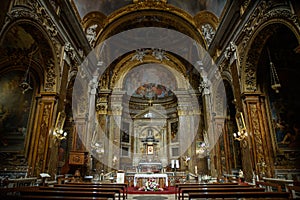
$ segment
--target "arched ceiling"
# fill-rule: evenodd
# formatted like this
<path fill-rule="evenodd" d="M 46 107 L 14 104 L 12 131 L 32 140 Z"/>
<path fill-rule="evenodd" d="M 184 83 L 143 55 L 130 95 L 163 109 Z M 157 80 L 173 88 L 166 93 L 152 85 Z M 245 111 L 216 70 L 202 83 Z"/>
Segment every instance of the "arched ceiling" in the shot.
<path fill-rule="evenodd" d="M 108 15 L 117 10 L 127 5 L 131 4 L 134 0 L 73 0 L 74 3 L 77 8 L 78 11 L 81 18 L 82 18 L 87 14 L 94 11 L 98 11 L 108 16 Z M 195 16 L 199 11 L 207 10 L 213 13 L 217 16 L 220 17 L 223 9 L 226 2 L 226 0 L 168 0 L 168 4 L 170 4 L 179 8 L 185 11 L 191 15 L 191 16 Z"/>

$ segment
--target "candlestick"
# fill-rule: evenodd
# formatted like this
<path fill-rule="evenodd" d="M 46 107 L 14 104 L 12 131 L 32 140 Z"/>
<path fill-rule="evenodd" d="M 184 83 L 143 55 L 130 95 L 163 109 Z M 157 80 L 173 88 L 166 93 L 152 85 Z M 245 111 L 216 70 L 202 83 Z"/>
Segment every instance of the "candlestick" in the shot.
<path fill-rule="evenodd" d="M 176 168 L 179 168 L 179 160 L 176 160 Z"/>
<path fill-rule="evenodd" d="M 174 168 L 175 162 L 175 160 L 171 160 L 171 168 Z"/>

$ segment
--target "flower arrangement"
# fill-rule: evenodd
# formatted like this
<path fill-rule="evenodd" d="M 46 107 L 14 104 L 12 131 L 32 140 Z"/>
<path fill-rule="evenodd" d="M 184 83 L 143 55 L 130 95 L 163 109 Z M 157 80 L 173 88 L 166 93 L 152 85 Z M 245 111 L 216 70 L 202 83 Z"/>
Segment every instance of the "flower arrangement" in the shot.
<path fill-rule="evenodd" d="M 163 188 L 160 188 L 159 185 L 155 180 L 156 179 L 147 179 L 149 180 L 145 183 L 146 184 L 138 189 L 138 190 L 143 191 L 163 191 Z"/>

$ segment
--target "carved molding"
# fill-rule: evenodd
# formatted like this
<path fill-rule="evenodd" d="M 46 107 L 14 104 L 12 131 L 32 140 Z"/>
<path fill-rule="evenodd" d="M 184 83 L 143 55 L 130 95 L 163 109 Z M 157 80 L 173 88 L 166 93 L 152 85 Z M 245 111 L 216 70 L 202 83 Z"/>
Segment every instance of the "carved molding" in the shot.
<path fill-rule="evenodd" d="M 257 89 L 257 76 L 256 72 L 257 68 L 257 64 L 259 60 L 259 57 L 264 45 L 269 37 L 270 37 L 276 28 L 276 24 L 269 25 L 269 29 L 265 29 L 257 36 L 255 40 L 252 44 L 251 47 L 251 51 L 248 53 L 246 62 L 244 68 L 244 80 L 245 88 L 243 88 L 247 91 L 256 91 Z"/>
<path fill-rule="evenodd" d="M 164 52 L 161 55 L 162 60 L 156 58 L 152 55 L 153 51 L 152 49 L 143 49 L 144 53 L 143 58 L 139 59 L 137 59 L 136 54 L 137 56 L 137 52 L 133 52 L 120 59 L 119 63 L 115 66 L 114 67 L 113 71 L 112 76 L 110 79 L 109 87 L 112 88 L 121 87 L 123 86 L 119 84 L 123 82 L 121 81 L 125 76 L 128 71 L 134 67 L 139 65 L 142 63 L 162 63 L 173 68 L 174 69 L 179 73 L 182 75 L 186 75 L 186 69 L 183 63 L 176 57 L 175 57 L 167 52 L 160 50 L 157 51 Z M 184 87 L 179 84 L 185 84 L 177 82 L 177 88 Z M 178 77 L 181 79 L 184 77 Z"/>
<path fill-rule="evenodd" d="M 56 78 L 55 67 L 53 59 L 49 59 L 46 68 L 46 72 L 45 85 L 44 90 L 48 92 L 54 92 L 55 90 L 55 80 Z"/>
<path fill-rule="evenodd" d="M 259 56 L 265 43 L 272 33 L 276 27 L 276 23 L 269 22 L 274 19 L 278 19 L 277 22 L 282 23 L 299 32 L 300 26 L 296 16 L 286 7 L 280 7 L 272 10 L 273 2 L 271 1 L 262 1 L 254 11 L 245 25 L 243 29 L 239 38 L 241 42 L 239 48 L 239 52 L 240 60 L 244 67 L 244 78 L 243 76 L 244 84 L 244 91 L 256 91 L 257 87 L 256 68 Z M 268 29 L 263 29 L 257 34 L 258 31 L 261 27 L 265 27 L 268 26 Z M 251 39 L 254 42 L 250 42 Z M 243 60 L 246 58 L 248 60 Z M 248 53 L 248 55 L 245 54 Z"/>
<path fill-rule="evenodd" d="M 234 42 L 231 41 L 226 49 L 225 48 L 224 54 L 225 58 L 230 61 L 230 65 L 235 59 L 237 59 L 236 53 L 237 51 L 237 47 L 234 43 Z"/>
<path fill-rule="evenodd" d="M 255 152 L 256 158 L 255 156 L 256 163 L 254 160 L 254 164 L 255 162 L 257 166 L 256 166 L 258 173 L 263 174 L 270 174 L 269 170 L 270 170 L 269 166 L 266 165 L 266 161 L 264 153 L 264 146 L 262 138 L 262 135 L 260 127 L 260 120 L 259 113 L 258 115 L 259 109 L 257 108 L 257 104 L 253 104 L 253 103 L 249 105 L 250 110 L 250 114 L 252 123 L 252 126 L 253 140 L 255 148 Z M 262 170 L 262 166 L 258 166 L 262 164 L 264 165 L 264 168 Z"/>
<path fill-rule="evenodd" d="M 200 30 L 196 25 L 193 17 L 183 10 L 169 4 L 165 3 L 161 1 L 148 1 L 137 2 L 121 8 L 110 15 L 105 21 L 104 28 L 100 31 L 96 40 L 96 45 L 100 43 L 111 36 L 121 31 L 127 30 L 129 28 L 140 27 L 140 23 L 155 23 L 155 26 L 163 27 L 167 28 L 171 26 L 176 30 L 190 36 L 204 46 L 205 46 L 205 42 Z"/>
<path fill-rule="evenodd" d="M 37 139 L 38 145 L 37 143 L 36 155 L 37 155 L 35 163 L 35 168 L 36 174 L 41 174 L 39 173 L 43 172 L 46 162 L 46 158 L 44 157 L 47 146 L 46 144 L 47 144 L 48 139 L 47 139 L 49 132 L 49 131 L 51 124 L 52 103 L 48 103 L 43 105 L 43 110 L 40 123 L 39 136 Z"/>
<path fill-rule="evenodd" d="M 215 33 L 219 24 L 219 22 L 218 17 L 217 17 L 212 13 L 206 10 L 205 10 L 197 13 L 194 17 L 194 21 L 198 29 L 201 31 L 202 35 L 206 42 L 208 46 L 209 46 L 211 42 L 215 35 Z"/>
<path fill-rule="evenodd" d="M 28 2 L 28 7 L 29 5 L 32 9 L 33 10 L 29 10 L 25 7 L 14 7 L 9 14 L 8 12 L 4 27 L 13 22 L 19 19 L 27 19 L 29 18 L 41 25 L 43 27 L 44 27 L 50 38 L 52 43 L 55 50 L 57 60 L 60 60 L 61 54 L 61 46 L 57 39 L 58 33 L 56 25 L 48 14 L 46 9 L 42 6 L 41 6 L 37 0 L 33 0 Z M 47 65 L 46 70 L 47 71 L 46 78 L 45 91 L 54 91 L 54 88 L 56 75 L 54 67 L 54 63 L 53 59 L 47 61 Z"/>
<path fill-rule="evenodd" d="M 96 103 L 96 110 L 98 114 L 107 114 L 108 106 L 108 98 L 109 94 L 100 94 L 100 97 L 97 98 Z"/>

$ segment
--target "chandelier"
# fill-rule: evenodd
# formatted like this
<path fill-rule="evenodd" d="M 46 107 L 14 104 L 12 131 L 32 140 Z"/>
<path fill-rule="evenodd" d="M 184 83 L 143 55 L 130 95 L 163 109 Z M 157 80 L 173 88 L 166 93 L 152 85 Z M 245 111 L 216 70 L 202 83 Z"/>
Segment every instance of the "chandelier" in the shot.
<path fill-rule="evenodd" d="M 24 94 L 29 90 L 33 88 L 30 85 L 30 76 L 29 72 L 32 60 L 32 56 L 34 51 L 32 51 L 29 55 L 29 63 L 26 71 L 24 75 L 24 77 L 22 81 L 19 85 L 19 86 L 22 90 L 23 95 Z"/>
<path fill-rule="evenodd" d="M 274 64 L 271 59 L 271 55 L 268 47 L 267 46 L 267 50 L 270 63 L 270 67 L 271 83 L 271 88 L 277 93 L 279 93 L 279 89 L 281 88 L 281 84 L 280 84 L 278 75 L 275 67 Z"/>

